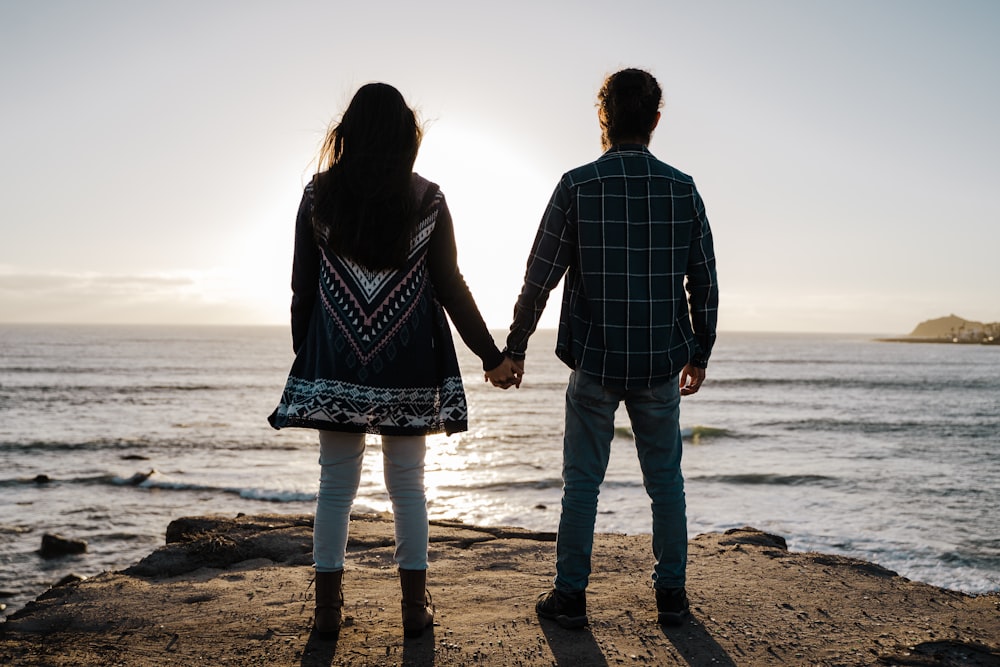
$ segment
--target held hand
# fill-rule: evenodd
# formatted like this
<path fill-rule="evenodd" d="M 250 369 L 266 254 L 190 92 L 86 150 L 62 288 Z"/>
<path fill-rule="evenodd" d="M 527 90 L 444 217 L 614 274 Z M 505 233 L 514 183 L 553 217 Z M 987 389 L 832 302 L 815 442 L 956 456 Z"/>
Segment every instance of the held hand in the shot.
<path fill-rule="evenodd" d="M 521 379 L 520 375 L 510 358 L 505 357 L 501 364 L 496 367 L 485 372 L 484 377 L 485 381 L 489 382 L 495 386 L 506 390 L 512 386 L 519 387 Z"/>
<path fill-rule="evenodd" d="M 516 361 L 511 358 L 511 362 L 516 378 L 516 385 L 519 389 L 520 384 L 523 379 L 524 371 L 524 360 Z"/>
<path fill-rule="evenodd" d="M 685 396 L 696 393 L 700 388 L 705 379 L 706 375 L 705 369 L 696 367 L 688 363 L 683 369 L 680 374 L 679 382 L 680 386 L 680 395 Z"/>

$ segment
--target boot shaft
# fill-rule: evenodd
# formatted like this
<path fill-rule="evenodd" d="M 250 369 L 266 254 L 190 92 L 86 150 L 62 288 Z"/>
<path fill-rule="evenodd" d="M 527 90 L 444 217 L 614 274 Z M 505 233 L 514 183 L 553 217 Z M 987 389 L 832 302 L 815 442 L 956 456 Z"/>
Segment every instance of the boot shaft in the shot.
<path fill-rule="evenodd" d="M 404 634 L 408 637 L 419 637 L 425 629 L 433 624 L 433 607 L 426 586 L 426 570 L 405 570 L 401 568 L 399 573 L 402 597 L 401 605 Z"/>
<path fill-rule="evenodd" d="M 343 593 L 342 586 L 343 570 L 335 572 L 315 572 L 315 609 L 314 624 L 317 631 L 322 635 L 334 635 L 338 633 L 342 622 Z"/>

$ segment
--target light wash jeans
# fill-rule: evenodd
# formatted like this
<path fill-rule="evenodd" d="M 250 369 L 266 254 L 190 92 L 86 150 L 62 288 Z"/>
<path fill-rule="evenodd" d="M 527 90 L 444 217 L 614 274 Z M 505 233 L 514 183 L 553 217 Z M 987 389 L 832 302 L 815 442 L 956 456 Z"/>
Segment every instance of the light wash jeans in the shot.
<path fill-rule="evenodd" d="M 321 476 L 314 523 L 313 550 L 315 570 L 319 572 L 334 572 L 344 568 L 351 509 L 359 486 L 365 447 L 365 435 L 330 431 L 319 431 Z M 382 436 L 385 484 L 393 507 L 396 546 L 395 561 L 400 568 L 410 570 L 427 570 L 428 522 L 424 481 L 426 440 L 424 436 Z"/>
<path fill-rule="evenodd" d="M 588 585 L 599 491 L 607 469 L 614 432 L 614 415 L 620 403 L 624 401 L 631 423 L 645 488 L 651 500 L 654 566 L 652 577 L 655 589 L 685 586 L 687 551 L 686 507 L 681 469 L 682 443 L 679 424 L 680 396 L 677 377 L 650 389 L 625 390 L 603 387 L 595 377 L 576 371 L 571 374 L 567 390 L 563 462 L 563 498 L 557 541 L 557 573 L 554 586 L 565 593 L 584 591 Z"/>

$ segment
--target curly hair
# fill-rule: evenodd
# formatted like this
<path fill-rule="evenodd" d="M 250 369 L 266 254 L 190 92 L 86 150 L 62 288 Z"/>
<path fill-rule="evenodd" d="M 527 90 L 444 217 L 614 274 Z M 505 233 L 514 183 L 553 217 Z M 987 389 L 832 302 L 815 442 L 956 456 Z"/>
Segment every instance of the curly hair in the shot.
<path fill-rule="evenodd" d="M 318 244 L 337 254 L 353 260 L 371 270 L 401 268 L 406 263 L 419 212 L 411 190 L 412 171 L 422 137 L 422 131 L 415 116 L 397 89 L 385 83 L 369 83 L 357 91 L 339 122 L 328 131 L 319 158 L 320 171 L 314 181 L 313 227 Z"/>
<path fill-rule="evenodd" d="M 663 103 L 661 89 L 655 78 L 649 73 L 639 69 L 629 68 L 617 72 L 607 77 L 598 94 L 599 107 L 601 111 L 601 125 L 607 147 L 625 140 L 644 139 L 644 143 L 648 143 L 657 121 L 657 115 Z"/>

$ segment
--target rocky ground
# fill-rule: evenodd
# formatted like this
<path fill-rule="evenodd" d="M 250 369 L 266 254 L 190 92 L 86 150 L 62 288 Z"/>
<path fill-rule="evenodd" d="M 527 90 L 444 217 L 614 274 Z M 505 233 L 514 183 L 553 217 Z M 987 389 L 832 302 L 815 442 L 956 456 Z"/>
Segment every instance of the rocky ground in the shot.
<path fill-rule="evenodd" d="M 19 665 L 345 665 L 528 666 L 689 665 L 1000 665 L 1000 595 L 971 596 L 912 582 L 867 562 L 820 554 L 788 552 L 782 539 L 749 528 L 695 537 L 690 543 L 689 586 L 693 617 L 680 628 L 658 627 L 649 577 L 649 536 L 599 535 L 595 545 L 594 574 L 588 594 L 590 627 L 573 631 L 535 618 L 534 598 L 550 585 L 554 560 L 554 536 L 515 529 L 481 528 L 448 522 L 433 522 L 429 584 L 437 610 L 435 626 L 419 639 L 404 639 L 400 625 L 398 582 L 392 560 L 392 522 L 381 516 L 354 518 L 345 581 L 347 620 L 338 641 L 325 641 L 311 633 L 312 571 L 310 567 L 311 517 L 265 516 L 178 519 L 168 528 L 167 545 L 129 569 L 54 588 L 0 625 L 0 664 Z"/>

